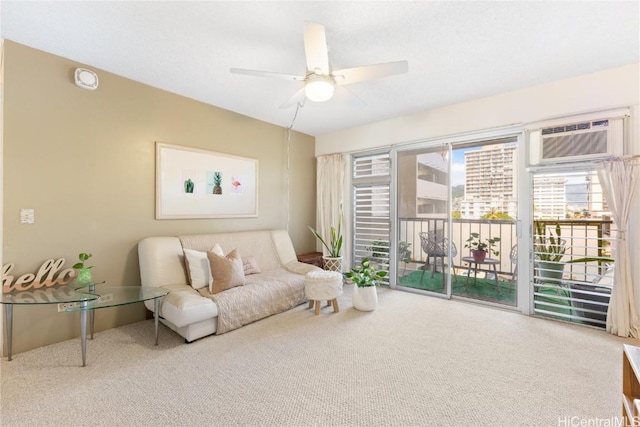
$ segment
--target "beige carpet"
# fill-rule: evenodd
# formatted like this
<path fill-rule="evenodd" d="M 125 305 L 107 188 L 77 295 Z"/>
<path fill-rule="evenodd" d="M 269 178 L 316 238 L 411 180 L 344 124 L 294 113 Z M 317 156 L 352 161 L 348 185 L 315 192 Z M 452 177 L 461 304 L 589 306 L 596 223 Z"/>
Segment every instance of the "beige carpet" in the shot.
<path fill-rule="evenodd" d="M 511 312 L 379 288 L 379 309 L 366 314 L 351 308 L 351 285 L 346 285 L 337 315 L 327 308 L 317 317 L 304 305 L 221 336 L 208 337 L 187 345 L 178 335 L 161 325 L 159 347 L 153 347 L 153 322 L 149 320 L 98 333 L 88 344 L 88 367 L 81 368 L 79 338 L 15 355 L 13 361 L 1 360 L 1 426 L 239 426 L 330 426 L 515 426 L 519 425 L 558 426 L 560 421 L 607 419 L 613 423 L 621 410 L 621 352 L 623 340 L 598 330 L 520 315 Z"/>

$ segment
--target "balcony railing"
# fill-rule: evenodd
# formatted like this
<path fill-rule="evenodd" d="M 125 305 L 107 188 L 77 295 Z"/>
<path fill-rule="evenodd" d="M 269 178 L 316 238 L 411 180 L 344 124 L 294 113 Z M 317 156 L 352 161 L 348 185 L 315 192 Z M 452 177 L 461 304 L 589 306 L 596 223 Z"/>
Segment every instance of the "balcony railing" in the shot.
<path fill-rule="evenodd" d="M 511 260 L 509 255 L 512 248 L 516 243 L 516 221 L 512 220 L 462 219 L 452 219 L 451 240 L 457 250 L 457 254 L 453 259 L 453 266 L 463 266 L 462 258 L 470 255 L 469 249 L 464 247 L 467 239 L 474 232 L 480 234 L 480 239 L 500 237 L 500 242 L 494 247 L 501 255 L 491 257 L 499 259 L 500 263 L 497 267 L 501 274 L 510 274 L 514 271 L 515 265 Z M 582 219 L 540 221 L 550 224 L 560 224 L 567 248 L 564 261 L 580 258 L 593 257 L 610 257 L 607 246 L 607 238 L 610 234 L 612 221 L 608 220 Z M 449 237 L 449 220 L 441 218 L 399 218 L 399 241 L 408 242 L 412 261 L 418 263 L 427 263 L 426 254 L 422 251 L 419 233 L 428 232 L 440 237 Z M 566 273 L 576 280 L 586 282 L 590 282 L 589 273 L 585 265 L 577 264 L 567 264 Z"/>

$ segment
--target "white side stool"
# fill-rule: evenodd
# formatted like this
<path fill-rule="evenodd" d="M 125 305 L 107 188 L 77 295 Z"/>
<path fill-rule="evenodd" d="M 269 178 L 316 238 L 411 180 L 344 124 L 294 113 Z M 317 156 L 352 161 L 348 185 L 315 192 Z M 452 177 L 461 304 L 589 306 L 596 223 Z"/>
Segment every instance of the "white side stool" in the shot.
<path fill-rule="evenodd" d="M 321 307 L 321 300 L 327 300 L 327 306 L 332 305 L 334 312 L 339 312 L 337 297 L 343 294 L 343 277 L 341 273 L 333 271 L 326 271 L 322 270 L 309 272 L 305 277 L 305 292 L 306 296 L 309 301 L 309 308 L 313 308 L 315 303 L 315 315 L 319 315 Z"/>

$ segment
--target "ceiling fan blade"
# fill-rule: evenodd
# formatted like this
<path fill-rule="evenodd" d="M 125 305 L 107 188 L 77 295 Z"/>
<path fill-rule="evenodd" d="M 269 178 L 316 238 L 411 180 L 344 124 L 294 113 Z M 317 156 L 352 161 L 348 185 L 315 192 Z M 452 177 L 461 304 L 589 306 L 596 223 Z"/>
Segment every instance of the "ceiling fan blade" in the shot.
<path fill-rule="evenodd" d="M 316 72 L 323 75 L 328 75 L 329 73 L 328 51 L 326 41 L 325 29 L 322 25 L 306 21 L 304 31 L 304 40 L 305 54 L 307 66 L 307 70 L 311 72 Z"/>
<path fill-rule="evenodd" d="M 365 101 L 353 92 L 349 90 L 344 86 L 337 85 L 335 89 L 335 94 L 336 94 L 335 98 L 341 102 L 345 102 L 350 106 L 354 108 L 363 108 L 367 105 Z"/>
<path fill-rule="evenodd" d="M 230 68 L 230 72 L 236 74 L 241 74 L 262 77 L 275 78 L 287 80 L 292 81 L 304 81 L 306 77 L 274 72 L 254 70 L 242 69 L 234 68 Z"/>
<path fill-rule="evenodd" d="M 282 109 L 288 108 L 297 105 L 298 103 L 302 103 L 305 99 L 305 90 L 304 86 L 299 90 L 290 98 L 282 104 L 279 108 Z"/>
<path fill-rule="evenodd" d="M 354 83 L 367 80 L 375 79 L 408 72 L 408 61 L 397 61 L 395 62 L 383 63 L 345 69 L 334 71 L 332 74 L 337 84 L 341 85 Z"/>

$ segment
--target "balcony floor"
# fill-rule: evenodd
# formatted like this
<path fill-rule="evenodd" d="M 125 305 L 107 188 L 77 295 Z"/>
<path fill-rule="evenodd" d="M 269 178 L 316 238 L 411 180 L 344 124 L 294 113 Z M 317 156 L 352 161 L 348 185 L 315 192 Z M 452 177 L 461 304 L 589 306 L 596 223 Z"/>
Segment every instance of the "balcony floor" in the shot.
<path fill-rule="evenodd" d="M 452 294 L 456 296 L 481 300 L 515 307 L 517 305 L 515 285 L 508 281 L 498 280 L 499 288 L 499 293 L 496 287 L 495 279 L 490 279 L 478 277 L 474 284 L 474 278 L 470 277 L 468 286 L 465 286 L 467 278 L 463 268 L 457 268 L 458 275 L 452 275 Z M 437 272 L 431 277 L 431 271 L 426 271 L 421 281 L 422 271 L 420 270 L 411 272 L 407 271 L 403 277 L 400 277 L 398 285 L 406 287 L 441 293 L 444 291 L 442 273 Z"/>

